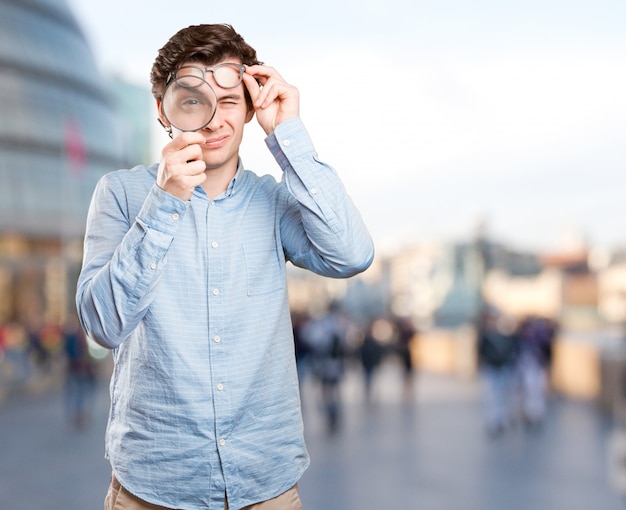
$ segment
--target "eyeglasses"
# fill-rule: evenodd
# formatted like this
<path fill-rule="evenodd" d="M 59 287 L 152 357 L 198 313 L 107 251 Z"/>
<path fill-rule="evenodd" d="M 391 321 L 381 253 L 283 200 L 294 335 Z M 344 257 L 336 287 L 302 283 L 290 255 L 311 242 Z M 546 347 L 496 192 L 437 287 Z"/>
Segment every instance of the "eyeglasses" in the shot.
<path fill-rule="evenodd" d="M 180 85 L 187 88 L 194 88 L 200 86 L 202 82 L 206 82 L 206 72 L 212 72 L 214 80 L 219 87 L 226 89 L 236 88 L 241 83 L 245 69 L 244 65 L 233 63 L 222 63 L 212 67 L 201 67 L 192 65 L 184 66 L 171 73 L 168 77 L 166 83 L 173 79 Z"/>

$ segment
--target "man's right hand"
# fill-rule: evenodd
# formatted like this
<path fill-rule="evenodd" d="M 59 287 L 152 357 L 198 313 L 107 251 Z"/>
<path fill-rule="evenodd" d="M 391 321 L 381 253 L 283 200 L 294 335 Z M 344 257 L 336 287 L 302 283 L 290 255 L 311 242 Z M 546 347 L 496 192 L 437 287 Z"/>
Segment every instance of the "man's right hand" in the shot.
<path fill-rule="evenodd" d="M 197 132 L 182 132 L 163 148 L 157 176 L 157 185 L 166 192 L 184 201 L 189 200 L 196 186 L 201 185 L 206 179 L 206 165 L 203 159 L 201 144 L 205 142 L 204 136 Z"/>

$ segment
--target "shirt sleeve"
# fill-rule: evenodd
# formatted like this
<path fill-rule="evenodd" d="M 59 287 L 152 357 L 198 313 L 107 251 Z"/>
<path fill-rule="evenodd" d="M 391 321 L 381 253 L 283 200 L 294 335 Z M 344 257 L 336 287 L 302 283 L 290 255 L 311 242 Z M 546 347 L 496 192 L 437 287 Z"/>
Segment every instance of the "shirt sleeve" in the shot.
<path fill-rule="evenodd" d="M 105 347 L 115 348 L 125 339 L 141 320 L 154 296 L 154 290 L 165 265 L 168 249 L 188 205 L 163 191 L 156 184 L 151 187 L 136 217 L 131 216 L 128 193 L 133 190 L 124 189 L 114 173 L 101 179 L 94 192 L 87 219 L 82 271 L 78 279 L 76 305 L 81 322 L 88 335 Z"/>
<path fill-rule="evenodd" d="M 293 118 L 279 125 L 273 133 L 267 137 L 266 143 L 283 172 L 282 181 L 289 193 L 289 203 L 281 220 L 281 236 L 287 257 L 297 266 L 304 267 L 324 276 L 335 277 L 350 277 L 363 271 L 369 267 L 374 257 L 373 241 L 359 213 L 334 169 L 318 159 L 315 149 L 300 119 Z"/>

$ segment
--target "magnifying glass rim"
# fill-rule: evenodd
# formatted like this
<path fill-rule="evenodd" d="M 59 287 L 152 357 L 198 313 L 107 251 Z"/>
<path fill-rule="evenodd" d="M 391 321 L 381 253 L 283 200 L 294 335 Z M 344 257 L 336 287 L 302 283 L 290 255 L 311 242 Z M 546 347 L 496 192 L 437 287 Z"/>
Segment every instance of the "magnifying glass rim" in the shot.
<path fill-rule="evenodd" d="M 205 128 L 213 119 L 217 111 L 217 95 L 215 91 L 207 81 L 199 78 L 199 81 L 206 85 L 212 93 L 215 100 L 214 105 L 213 112 L 210 117 L 208 121 L 201 126 L 197 128 L 191 129 L 184 129 L 178 126 L 168 117 L 165 106 L 165 98 L 167 93 L 169 89 L 173 84 L 177 84 L 181 87 L 185 88 L 184 85 L 178 84 L 176 78 L 167 85 L 164 91 L 162 98 L 161 104 L 161 108 L 163 115 L 170 125 L 182 132 L 195 132 Z"/>

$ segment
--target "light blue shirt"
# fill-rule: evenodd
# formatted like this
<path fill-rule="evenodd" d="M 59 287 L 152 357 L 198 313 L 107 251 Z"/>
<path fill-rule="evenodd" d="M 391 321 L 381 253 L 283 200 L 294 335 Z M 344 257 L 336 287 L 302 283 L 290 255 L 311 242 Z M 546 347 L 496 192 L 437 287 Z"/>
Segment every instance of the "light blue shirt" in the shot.
<path fill-rule="evenodd" d="M 225 492 L 232 510 L 274 497 L 295 485 L 310 462 L 304 440 L 286 282 L 286 260 L 328 277 L 348 277 L 367 269 L 374 255 L 372 239 L 334 170 L 319 160 L 300 119 L 292 119 L 278 126 L 265 142 L 283 171 L 283 182 L 239 168 L 227 191 L 211 201 L 199 186 L 186 203 L 166 193 L 156 185 L 157 165 L 113 172 L 103 177 L 96 187 L 88 215 L 82 271 L 78 281 L 77 306 L 84 329 L 98 343 L 112 349 L 115 363 L 111 383 L 111 405 L 106 437 L 106 455 L 119 482 L 133 494 L 153 504 L 179 509 L 223 509 Z"/>

